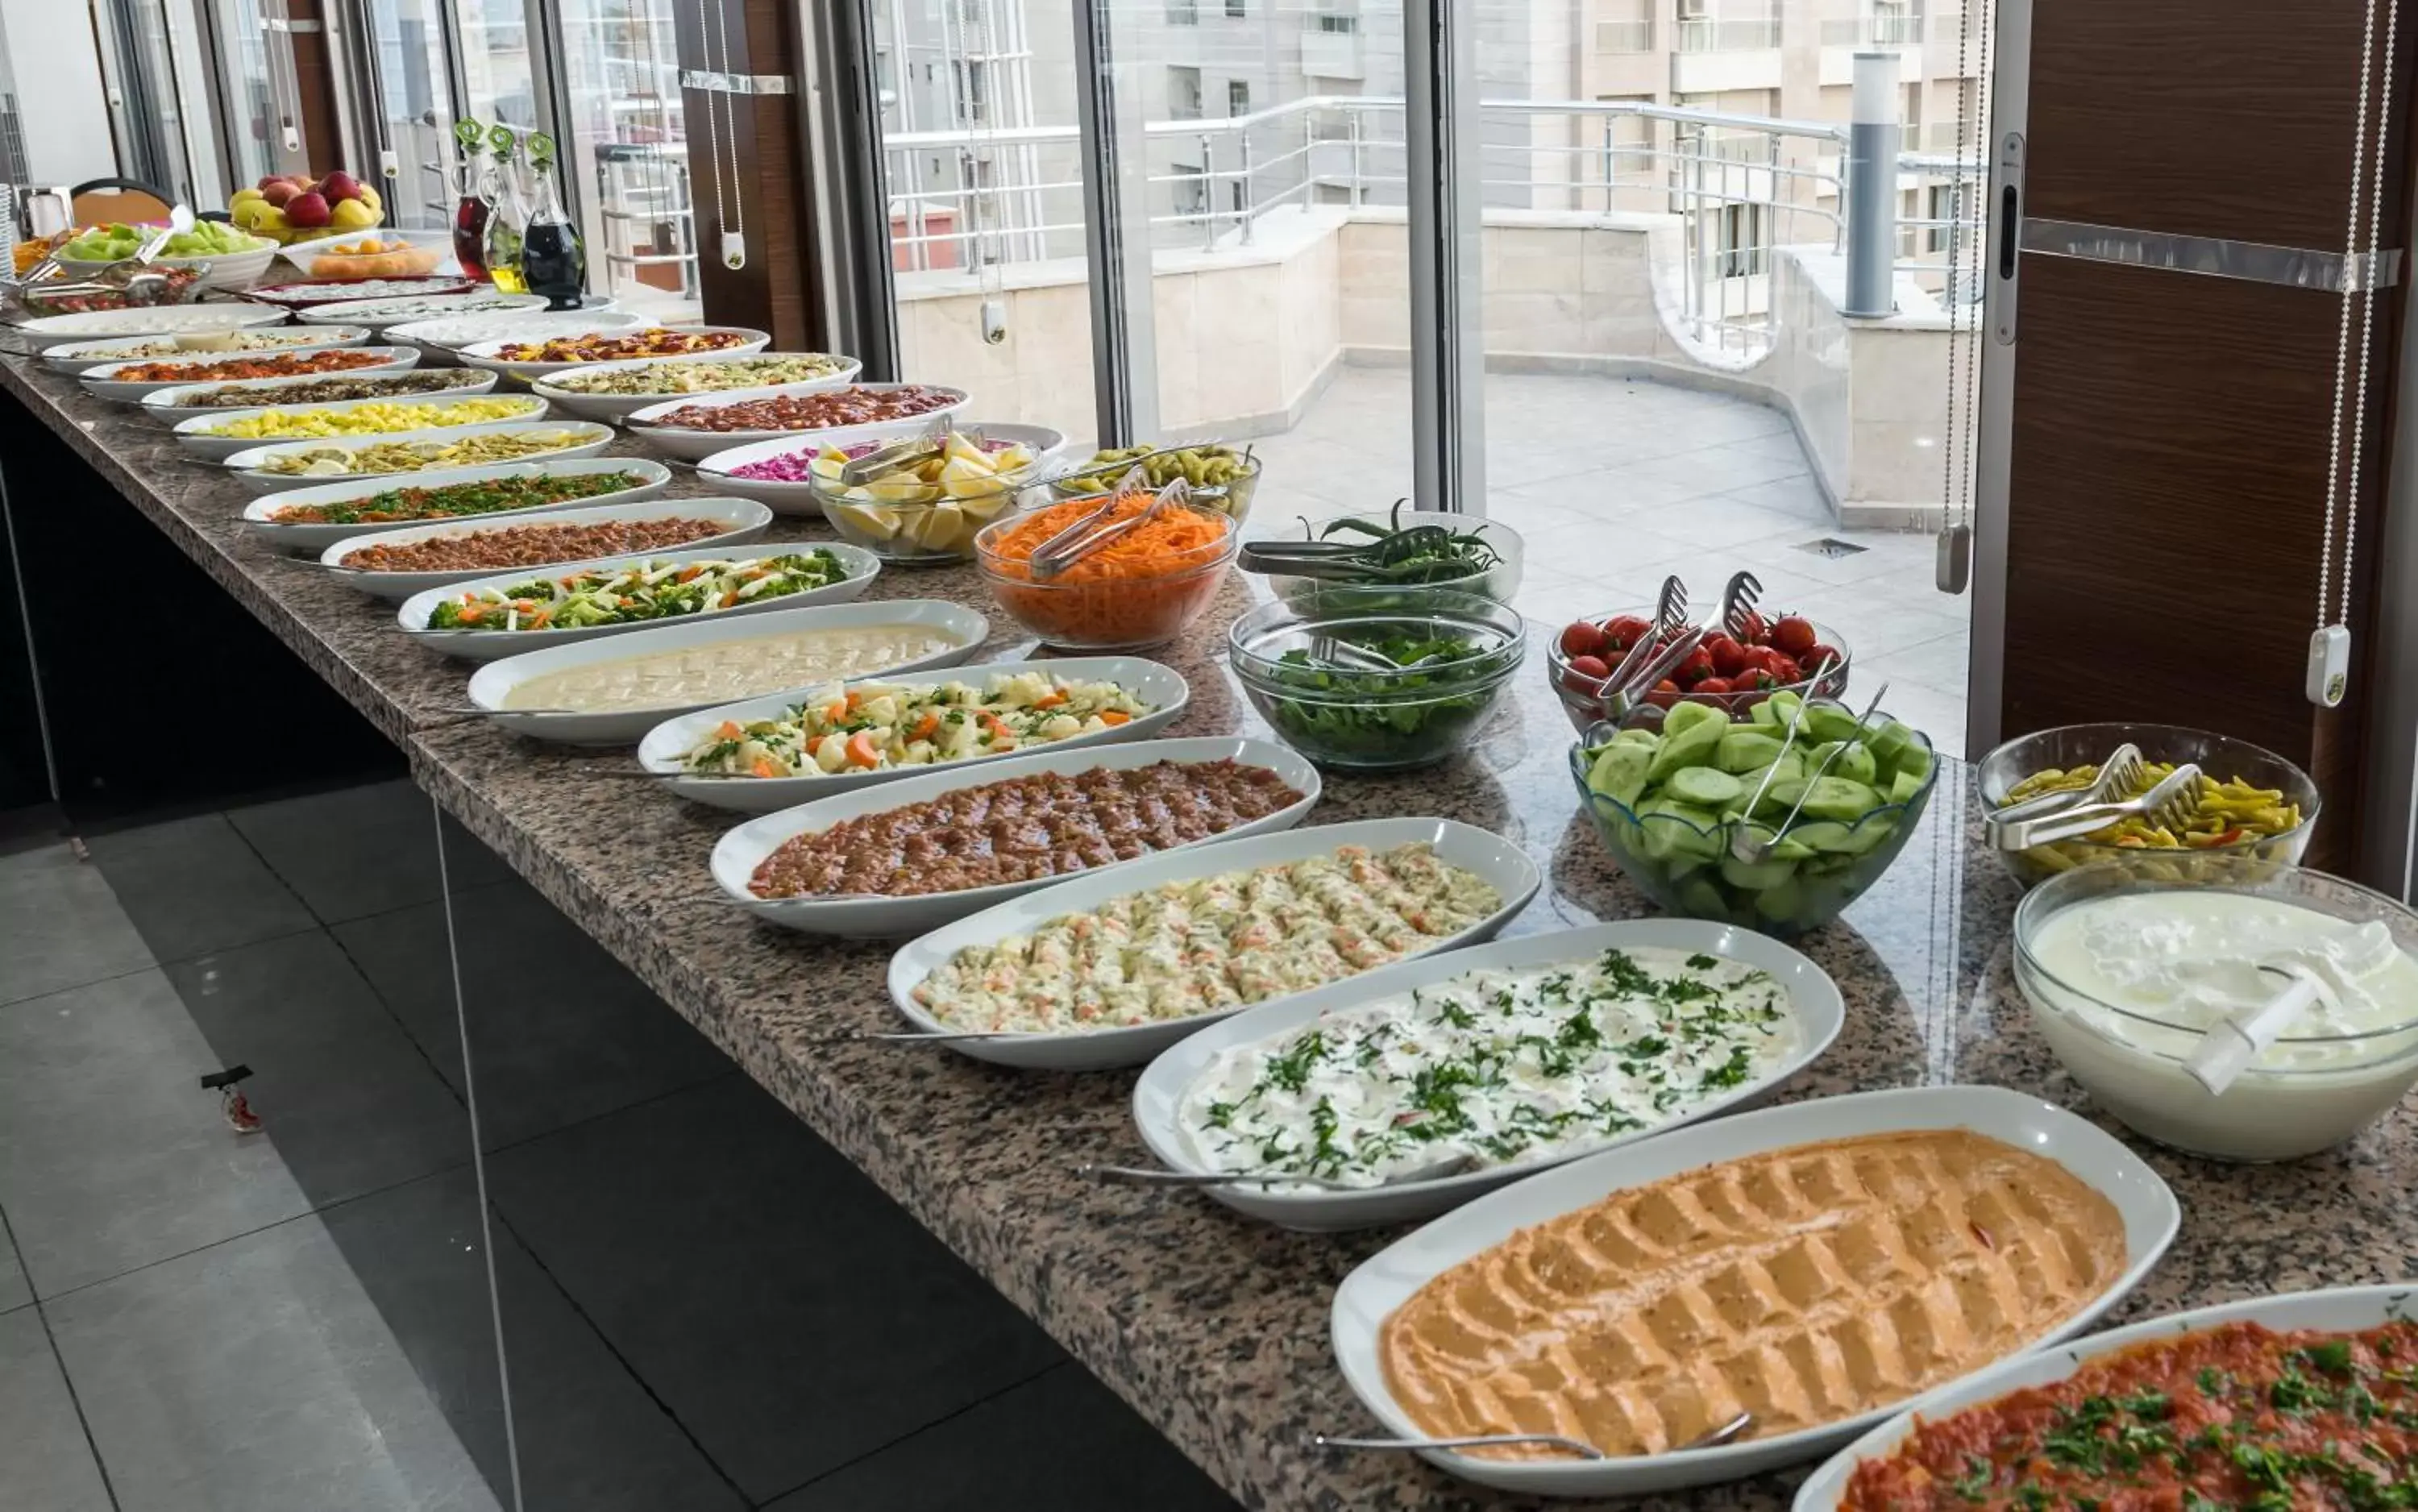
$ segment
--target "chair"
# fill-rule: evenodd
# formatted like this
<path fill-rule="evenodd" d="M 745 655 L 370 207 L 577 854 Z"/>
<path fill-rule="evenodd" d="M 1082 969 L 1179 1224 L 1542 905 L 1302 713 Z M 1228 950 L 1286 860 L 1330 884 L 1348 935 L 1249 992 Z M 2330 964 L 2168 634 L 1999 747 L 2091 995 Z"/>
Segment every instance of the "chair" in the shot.
<path fill-rule="evenodd" d="M 114 222 L 131 224 L 165 221 L 171 212 L 174 198 L 161 189 L 135 180 L 107 176 L 75 185 L 70 191 L 73 220 L 78 226 L 91 226 Z"/>

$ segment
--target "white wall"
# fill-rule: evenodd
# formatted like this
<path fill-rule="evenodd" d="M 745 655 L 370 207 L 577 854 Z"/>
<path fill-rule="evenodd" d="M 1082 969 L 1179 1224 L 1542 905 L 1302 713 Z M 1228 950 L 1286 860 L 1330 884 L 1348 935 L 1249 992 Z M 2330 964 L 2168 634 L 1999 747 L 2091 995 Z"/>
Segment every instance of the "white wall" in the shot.
<path fill-rule="evenodd" d="M 0 21 L 32 177 L 37 184 L 63 186 L 116 174 L 117 165 L 91 22 L 84 4 L 65 6 L 43 0 L 0 0 Z"/>

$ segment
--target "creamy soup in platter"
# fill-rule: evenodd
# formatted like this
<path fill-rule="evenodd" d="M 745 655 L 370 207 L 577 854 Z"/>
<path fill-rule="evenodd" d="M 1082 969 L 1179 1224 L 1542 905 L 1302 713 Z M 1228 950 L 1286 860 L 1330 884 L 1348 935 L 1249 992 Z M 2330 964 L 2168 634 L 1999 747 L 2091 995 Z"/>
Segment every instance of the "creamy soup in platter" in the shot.
<path fill-rule="evenodd" d="M 721 641 L 566 666 L 519 682 L 503 694 L 501 707 L 604 712 L 716 704 L 837 680 L 875 674 L 953 649 L 962 642 L 934 627 L 899 623 L 796 632 Z"/>

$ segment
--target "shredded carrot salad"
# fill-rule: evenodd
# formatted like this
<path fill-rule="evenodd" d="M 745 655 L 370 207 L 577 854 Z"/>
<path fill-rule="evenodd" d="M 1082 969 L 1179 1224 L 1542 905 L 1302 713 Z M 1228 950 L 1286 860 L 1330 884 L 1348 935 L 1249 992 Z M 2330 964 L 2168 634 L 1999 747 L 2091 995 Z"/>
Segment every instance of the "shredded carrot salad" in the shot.
<path fill-rule="evenodd" d="M 1222 514 L 1182 506 L 1171 508 L 1085 556 L 1048 580 L 1033 580 L 1029 564 L 1034 550 L 1100 506 L 1096 497 L 1072 499 L 1001 523 L 982 543 L 982 559 L 1000 604 L 1029 630 L 1056 646 L 1082 649 L 1133 648 L 1172 639 L 1216 598 L 1233 551 L 1234 522 Z M 1119 504 L 1096 522 L 1102 527 L 1135 516 L 1151 504 L 1147 496 Z"/>
<path fill-rule="evenodd" d="M 1227 516 L 1183 507 L 1161 511 L 1157 516 L 1077 561 L 1049 581 L 1061 584 L 1156 577 L 1199 567 L 1215 557 L 1216 548 L 1234 527 Z M 1002 574 L 1021 576 L 1035 549 L 1099 506 L 1096 497 L 1075 499 L 1017 517 L 987 546 Z M 1149 507 L 1152 498 L 1146 495 L 1121 503 L 1095 522 L 1100 527 L 1132 518 Z"/>

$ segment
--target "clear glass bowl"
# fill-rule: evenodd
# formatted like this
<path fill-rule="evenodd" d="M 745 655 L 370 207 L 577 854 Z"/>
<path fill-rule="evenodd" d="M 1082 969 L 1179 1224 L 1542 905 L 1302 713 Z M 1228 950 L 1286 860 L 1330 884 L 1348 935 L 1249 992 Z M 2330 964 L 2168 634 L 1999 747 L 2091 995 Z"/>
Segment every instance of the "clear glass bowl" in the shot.
<path fill-rule="evenodd" d="M 1523 576 L 1525 548 L 1519 533 L 1506 524 L 1463 513 L 1405 510 L 1397 518 L 1391 511 L 1354 512 L 1308 523 L 1308 539 L 1325 539 L 1322 533 L 1337 521 L 1354 520 L 1383 527 L 1433 526 L 1480 536 L 1496 553 L 1499 560 L 1485 572 L 1429 583 L 1394 585 L 1357 585 L 1291 575 L 1268 574 L 1273 595 L 1308 615 L 1383 614 L 1420 609 L 1437 596 L 1473 594 L 1506 605 L 1512 604 Z M 1346 534 L 1335 540 L 1369 539 Z"/>
<path fill-rule="evenodd" d="M 948 565 L 973 559 L 977 537 L 986 527 L 1019 512 L 1025 491 L 1037 479 L 1043 464 L 1039 458 L 999 475 L 997 486 L 961 495 L 944 495 L 942 484 L 889 479 L 860 486 L 845 486 L 808 466 L 807 490 L 835 531 L 845 541 L 869 550 L 888 565 Z M 866 453 L 887 443 L 870 440 L 847 449 L 853 454 Z"/>
<path fill-rule="evenodd" d="M 2306 850 L 2320 811 L 2320 796 L 2313 781 L 2299 767 L 2265 748 L 2213 732 L 2166 725 L 2103 723 L 2061 726 L 2008 741 L 1992 751 L 1975 769 L 1976 788 L 1985 811 L 2004 806 L 2009 792 L 2027 776 L 2050 769 L 2062 771 L 2100 762 L 2120 743 L 2136 743 L 2149 762 L 2196 762 L 2212 782 L 2240 778 L 2257 787 L 2279 790 L 2301 809 L 2301 825 L 2280 835 L 2250 837 L 2227 846 L 2184 849 L 2126 848 L 2084 837 L 1998 855 L 2009 870 L 2027 888 L 2072 868 L 2117 860 L 2138 868 L 2147 879 L 2181 883 L 2230 873 L 2202 869 L 2203 860 L 2247 856 L 2277 863 L 2297 864 Z"/>
<path fill-rule="evenodd" d="M 1256 710 L 1283 741 L 1321 766 L 1361 771 L 1395 770 L 1431 764 L 1465 749 L 1499 702 L 1525 656 L 1524 622 L 1516 611 L 1472 594 L 1431 594 L 1423 608 L 1385 612 L 1307 612 L 1283 601 L 1263 604 L 1233 621 L 1228 633 L 1230 664 Z M 1470 644 L 1467 655 L 1400 669 L 1335 669 L 1329 644 L 1448 639 Z"/>
<path fill-rule="evenodd" d="M 1739 693 L 1695 695 L 1695 701 L 1716 705 L 1737 718 L 1776 691 L 1791 691 L 1802 697 L 1841 698 L 1847 690 L 1853 653 L 1846 642 L 1830 628 L 1811 619 L 1819 643 L 1838 650 L 1841 658 L 1831 673 L 1817 683 L 1811 678 L 1776 689 Z M 1548 642 L 1547 658 L 1550 682 L 1574 729 L 1584 736 L 1606 717 L 1599 695 L 1602 682 L 1573 670 L 1562 650 L 1558 630 Z M 1576 618 L 1600 624 L 1624 613 L 1651 620 L 1653 607 L 1617 609 Z"/>
<path fill-rule="evenodd" d="M 1221 482 L 1193 487 L 1189 498 L 1194 505 L 1224 513 L 1238 526 L 1247 519 L 1264 466 L 1255 458 L 1247 454 L 1235 457 L 1235 470 Z M 1096 496 L 1113 491 L 1116 484 L 1135 464 L 1130 458 L 1092 465 L 1088 463 L 1051 481 L 1053 493 L 1061 499 L 1086 495 Z"/>
<path fill-rule="evenodd" d="M 2065 1068 L 2114 1116 L 2150 1139 L 2198 1154 L 2237 1161 L 2283 1161 L 2328 1149 L 2389 1114 L 2418 1077 L 2418 1000 L 2396 1021 L 2362 1033 L 2281 1037 L 2221 1094 L 2211 1094 L 2182 1068 L 2208 1031 L 2200 1025 L 2117 1006 L 2061 977 L 2043 953 L 2050 924 L 2068 910 L 2115 896 L 2159 893 L 2233 893 L 2277 900 L 2352 924 L 2380 923 L 2405 955 L 2418 950 L 2418 915 L 2388 896 L 2341 878 L 2247 854 L 2198 854 L 2188 882 L 2152 878 L 2120 861 L 2065 870 L 2027 893 L 2015 913 L 2013 973 L 2037 1026 Z"/>
<path fill-rule="evenodd" d="M 1590 787 L 1587 779 L 1594 754 L 1584 741 L 1573 743 L 1569 757 L 1570 775 L 1600 837 L 1624 873 L 1665 910 L 1685 917 L 1730 923 L 1786 939 L 1830 923 L 1886 872 L 1916 831 L 1938 783 L 1941 764 L 1927 736 L 1906 727 L 1931 757 L 1930 771 L 1917 794 L 1903 802 L 1884 802 L 1844 826 L 1845 835 L 1805 860 L 1740 863 L 1729 851 L 1740 820 L 1724 821 L 1707 829 L 1675 814 L 1646 813 Z M 1647 705 L 1633 711 L 1622 727 L 1658 726 L 1663 710 Z"/>
<path fill-rule="evenodd" d="M 973 540 L 977 567 L 1000 609 L 1024 631 L 1059 649 L 1106 651 L 1147 648 L 1174 640 L 1212 604 L 1240 547 L 1240 529 L 1227 522 L 1218 541 L 1169 562 L 1163 572 L 1150 577 L 1104 577 L 1084 573 L 1080 562 L 1065 575 L 1044 582 L 1032 577 L 1028 561 L 1001 554 L 999 539 L 1016 521 L 1002 518 L 983 528 Z"/>

